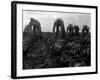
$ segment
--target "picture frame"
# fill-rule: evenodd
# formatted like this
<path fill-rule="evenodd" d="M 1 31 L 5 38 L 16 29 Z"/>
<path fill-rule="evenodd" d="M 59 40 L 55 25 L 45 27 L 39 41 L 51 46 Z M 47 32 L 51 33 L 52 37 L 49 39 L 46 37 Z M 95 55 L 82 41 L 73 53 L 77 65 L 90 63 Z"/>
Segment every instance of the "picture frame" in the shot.
<path fill-rule="evenodd" d="M 98 65 L 97 56 L 98 56 L 97 51 L 97 41 L 97 35 L 98 25 L 97 27 L 98 21 L 98 7 L 96 6 L 82 5 L 64 4 L 35 2 L 14 1 L 12 1 L 11 4 L 11 78 L 15 79 L 26 78 L 50 77 L 55 76 L 63 76 L 74 75 L 93 74 L 97 74 L 98 69 Z M 72 33 L 68 27 L 69 25 L 73 27 L 78 26 L 79 28 L 78 33 L 74 31 L 74 27 Z M 62 28 L 57 31 L 57 28 L 55 31 L 55 26 L 59 26 Z M 87 26 L 88 24 L 88 28 L 86 28 L 86 24 Z M 33 31 L 31 36 L 31 30 Z M 28 38 L 29 42 L 26 42 Z M 74 32 L 75 33 L 77 34 L 75 36 Z M 84 29 L 83 30 L 84 25 L 85 27 Z M 35 37 L 39 37 L 38 39 Z M 62 30 L 66 29 L 65 30 L 65 31 Z M 33 36 L 36 35 L 38 35 L 37 36 Z M 61 34 L 60 32 L 61 29 Z M 74 38 L 73 36 L 74 33 Z M 53 41 L 54 43 L 51 42 Z M 43 57 L 43 62 L 42 60 Z"/>

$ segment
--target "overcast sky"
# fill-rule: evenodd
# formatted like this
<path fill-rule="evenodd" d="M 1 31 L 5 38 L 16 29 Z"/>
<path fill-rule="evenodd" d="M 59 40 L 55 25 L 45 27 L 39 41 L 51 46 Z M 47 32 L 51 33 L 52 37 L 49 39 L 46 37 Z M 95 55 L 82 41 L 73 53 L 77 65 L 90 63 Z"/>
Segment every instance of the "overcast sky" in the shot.
<path fill-rule="evenodd" d="M 37 11 L 23 11 L 23 30 L 28 23 L 29 23 L 31 17 L 32 18 L 33 18 L 37 20 L 41 23 L 41 27 L 42 31 L 47 32 L 52 32 L 53 27 L 54 23 L 54 22 L 57 18 L 61 18 L 64 22 L 65 30 L 67 29 L 68 24 L 72 24 L 75 25 L 75 24 L 79 26 L 80 30 L 80 32 L 83 26 L 84 25 L 88 25 L 90 28 L 91 24 L 91 14 L 88 14 L 84 13 L 86 14 L 82 13 L 72 13 L 68 12 L 64 13 L 56 12 L 47 12 L 39 11 L 41 12 Z"/>

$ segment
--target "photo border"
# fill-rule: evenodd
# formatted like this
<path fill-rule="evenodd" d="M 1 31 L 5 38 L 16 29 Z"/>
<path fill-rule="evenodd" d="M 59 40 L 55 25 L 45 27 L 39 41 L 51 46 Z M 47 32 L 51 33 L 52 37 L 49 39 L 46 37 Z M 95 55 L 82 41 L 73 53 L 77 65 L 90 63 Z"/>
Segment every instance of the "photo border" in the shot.
<path fill-rule="evenodd" d="M 80 5 L 76 5 L 68 4 L 64 4 L 50 3 L 45 3 L 35 2 L 31 2 L 17 1 L 12 1 L 11 4 L 11 78 L 15 79 L 26 78 L 31 78 L 46 77 L 60 76 L 75 75 L 81 75 L 85 74 L 83 75 L 88 74 L 97 74 L 98 72 L 98 56 L 97 58 L 98 54 L 97 50 L 98 52 L 98 44 L 97 46 L 98 42 L 98 39 L 97 41 L 98 37 L 98 31 L 97 33 L 98 29 L 98 7 L 96 6 Z M 32 75 L 28 76 L 24 76 L 18 77 L 17 74 L 17 59 L 16 61 L 17 57 L 17 36 L 16 38 L 17 34 L 17 4 L 30 4 L 39 5 L 43 5 L 47 6 L 45 5 L 53 6 L 68 7 L 73 7 L 88 8 L 92 8 L 96 9 L 96 68 L 95 66 L 96 70 L 95 72 L 89 72 L 79 73 L 75 73 L 65 74 L 67 73 L 63 74 L 58 74 L 48 75 L 44 75 L 30 76 Z"/>

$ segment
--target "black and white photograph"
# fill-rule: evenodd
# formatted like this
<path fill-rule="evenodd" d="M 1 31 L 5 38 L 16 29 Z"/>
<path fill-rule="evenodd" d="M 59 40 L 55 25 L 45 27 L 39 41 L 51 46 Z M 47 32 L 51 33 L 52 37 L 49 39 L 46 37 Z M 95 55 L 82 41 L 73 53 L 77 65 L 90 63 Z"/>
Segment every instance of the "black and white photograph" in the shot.
<path fill-rule="evenodd" d="M 27 11 L 23 11 L 23 69 L 32 69 L 45 68 L 49 68 L 68 67 L 76 67 L 87 66 L 91 66 L 91 20 L 91 15 L 87 13 L 75 13 L 67 12 L 69 13 L 59 12 L 53 12 L 35 11 L 29 11 L 25 10 Z"/>
<path fill-rule="evenodd" d="M 13 63 L 12 68 L 13 66 L 12 73 L 12 77 L 15 78 L 34 77 L 38 77 L 45 76 L 43 77 L 50 76 L 70 75 L 79 74 L 88 74 L 97 73 L 97 41 L 97 32 L 97 7 L 95 6 L 90 6 L 82 5 L 84 6 L 78 5 L 74 5 L 54 4 L 45 3 L 17 2 L 13 2 L 12 5 L 13 6 L 12 10 L 12 14 L 14 15 L 12 19 L 13 24 L 12 25 L 13 29 L 13 41 L 15 45 L 13 45 L 13 51 L 12 55 Z M 14 36 L 15 33 L 16 36 Z"/>

